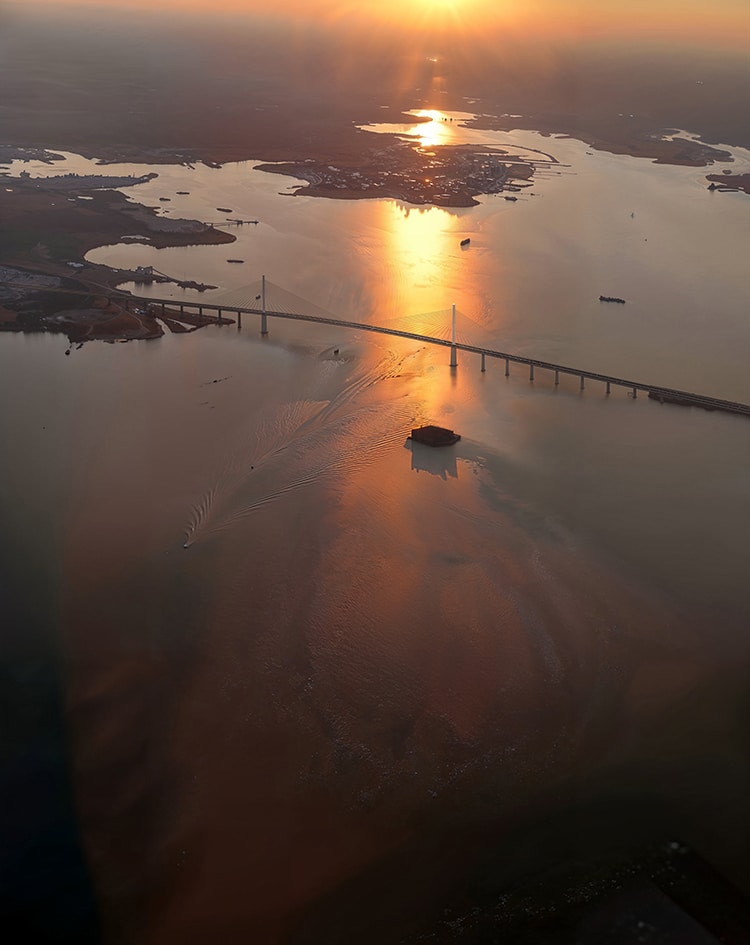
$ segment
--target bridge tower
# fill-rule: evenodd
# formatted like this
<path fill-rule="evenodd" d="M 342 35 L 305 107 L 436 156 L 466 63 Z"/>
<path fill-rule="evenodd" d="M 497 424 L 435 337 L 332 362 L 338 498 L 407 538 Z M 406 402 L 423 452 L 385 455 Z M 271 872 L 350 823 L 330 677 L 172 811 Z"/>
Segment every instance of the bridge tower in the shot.
<path fill-rule="evenodd" d="M 458 365 L 457 359 L 456 320 L 456 306 L 455 302 L 452 306 L 452 335 L 451 346 L 450 367 L 455 369 Z"/>
<path fill-rule="evenodd" d="M 262 313 L 261 318 L 261 334 L 265 337 L 268 333 L 266 307 L 266 300 L 265 275 L 262 275 L 261 292 L 261 309 Z"/>

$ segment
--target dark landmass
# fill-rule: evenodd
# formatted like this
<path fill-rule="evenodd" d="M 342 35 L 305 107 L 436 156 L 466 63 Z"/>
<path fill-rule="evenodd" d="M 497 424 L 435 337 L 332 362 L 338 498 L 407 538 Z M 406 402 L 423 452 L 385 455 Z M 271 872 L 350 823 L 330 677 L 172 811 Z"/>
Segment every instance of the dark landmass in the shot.
<path fill-rule="evenodd" d="M 750 194 L 750 172 L 744 174 L 730 175 L 716 175 L 718 174 L 707 175 L 706 179 L 712 182 L 708 189 L 723 191 L 743 191 L 747 194 Z"/>
<path fill-rule="evenodd" d="M 714 163 L 732 160 L 730 152 L 709 145 L 701 141 L 697 141 L 676 135 L 672 138 L 669 128 L 655 133 L 651 121 L 631 115 L 619 115 L 616 120 L 592 122 L 590 129 L 580 124 L 574 133 L 570 129 L 570 123 L 561 118 L 554 118 L 534 116 L 527 118 L 497 117 L 482 115 L 467 122 L 467 126 L 485 130 L 506 130 L 526 128 L 548 134 L 557 134 L 582 140 L 594 149 L 615 154 L 625 154 L 632 157 L 652 159 L 654 163 L 690 166 L 706 166 Z"/>
<path fill-rule="evenodd" d="M 189 332 L 208 325 L 234 324 L 234 319 L 172 309 L 165 305 L 140 301 L 121 291 L 114 291 L 113 286 L 134 276 L 132 272 L 87 264 L 77 276 L 69 277 L 54 263 L 32 269 L 17 268 L 0 265 L 0 331 L 19 332 L 45 332 L 65 334 L 72 344 L 96 340 L 110 341 L 147 340 L 164 335 L 163 324 L 172 332 Z"/>
<path fill-rule="evenodd" d="M 0 104 L 3 140 L 9 145 L 70 150 L 106 161 L 207 163 L 210 167 L 241 160 L 366 164 L 382 145 L 356 127 L 368 122 L 399 121 L 405 110 L 421 107 L 464 111 L 491 117 L 494 128 L 534 130 L 577 137 L 601 149 L 675 163 L 703 164 L 722 159 L 712 144 L 750 147 L 750 90 L 745 53 L 728 51 L 541 42 L 461 41 L 453 37 L 360 31 L 344 23 L 299 31 L 292 22 L 248 19 L 234 22 L 150 17 L 147 32 L 138 17 L 90 9 L 35 16 L 24 8 L 5 23 L 0 62 Z M 700 136 L 701 142 L 662 140 L 666 131 L 682 128 Z"/>
<path fill-rule="evenodd" d="M 103 164 L 119 162 L 203 164 L 214 168 L 231 161 L 257 160 L 261 169 L 305 181 L 297 190 L 308 195 L 341 198 L 389 197 L 420 205 L 472 206 L 480 195 L 498 193 L 510 200 L 532 180 L 535 168 L 555 158 L 523 159 L 502 150 L 451 146 L 420 147 L 417 142 L 366 131 L 366 123 L 415 121 L 404 112 L 420 107 L 476 113 L 471 126 L 498 130 L 527 129 L 579 138 L 595 148 L 665 162 L 700 166 L 731 158 L 716 142 L 750 147 L 750 100 L 744 56 L 703 50 L 658 50 L 590 46 L 506 45 L 394 33 L 366 34 L 344 25 L 298 32 L 290 22 L 264 20 L 227 22 L 151 17 L 146 32 L 139 17 L 96 10 L 36 11 L 17 5 L 4 21 L 0 44 L 0 163 L 22 158 L 54 162 L 62 150 L 84 154 Z M 91 248 L 127 238 L 157 247 L 233 241 L 232 235 L 197 221 L 169 220 L 113 191 L 100 191 L 94 178 L 51 183 L 6 178 L 0 190 L 0 263 L 67 278 Z M 88 265 L 75 273 L 79 287 L 93 293 L 134 276 Z M 81 305 L 88 338 L 103 332 L 100 308 Z M 0 323 L 7 328 L 17 322 L 19 300 L 0 300 Z M 743 184 L 741 176 L 721 178 L 716 190 Z M 120 324 L 126 334 L 136 329 L 133 313 Z M 54 315 L 51 293 L 38 312 Z M 702 137 L 695 142 L 674 131 L 681 127 Z M 27 305 L 22 314 L 29 325 L 35 307 Z"/>
<path fill-rule="evenodd" d="M 530 162 L 499 149 L 464 146 L 433 146 L 425 149 L 414 142 L 406 142 L 396 135 L 377 135 L 385 142 L 369 155 L 362 155 L 355 161 L 339 159 L 335 165 L 310 159 L 299 161 L 256 165 L 256 169 L 290 176 L 307 181 L 307 185 L 297 188 L 294 194 L 351 199 L 393 198 L 418 205 L 423 204 L 457 207 L 477 205 L 476 196 L 521 189 L 520 180 L 526 187 L 532 178 L 536 164 L 557 163 L 552 159 Z"/>
<path fill-rule="evenodd" d="M 152 208 L 132 203 L 125 195 L 113 190 L 92 190 L 88 180 L 78 189 L 73 180 L 62 194 L 54 181 L 50 187 L 44 179 L 26 178 L 5 178 L 0 191 L 0 211 L 4 225 L 0 233 L 0 260 L 8 262 L 33 255 L 46 260 L 80 260 L 90 250 L 103 244 L 119 242 L 123 237 L 157 247 L 231 243 L 236 239 L 233 235 L 196 220 L 169 219 L 162 217 Z M 82 194 L 89 198 L 84 201 L 78 199 Z"/>
<path fill-rule="evenodd" d="M 4 222 L 0 234 L 0 331 L 49 331 L 65 333 L 71 341 L 151 338 L 163 335 L 163 329 L 148 312 L 128 305 L 126 296 L 116 296 L 110 291 L 121 282 L 138 280 L 138 273 L 85 263 L 85 253 L 98 246 L 120 242 L 124 237 L 156 247 L 232 243 L 236 237 L 197 220 L 163 219 L 150 207 L 134 204 L 118 191 L 91 189 L 91 179 L 65 177 L 66 186 L 62 194 L 59 182 L 48 188 L 43 180 L 27 177 L 5 179 L 5 186 L 0 187 L 0 218 Z M 201 324 L 211 324 L 214 320 L 206 317 Z M 80 201 L 80 190 L 89 198 Z M 170 281 L 158 274 L 157 281 Z"/>

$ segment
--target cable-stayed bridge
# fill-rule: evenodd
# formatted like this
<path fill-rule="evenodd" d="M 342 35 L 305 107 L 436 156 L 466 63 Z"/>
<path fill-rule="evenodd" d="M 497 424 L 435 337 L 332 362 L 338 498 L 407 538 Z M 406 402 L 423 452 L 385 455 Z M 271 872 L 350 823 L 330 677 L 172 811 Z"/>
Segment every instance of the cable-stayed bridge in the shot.
<path fill-rule="evenodd" d="M 339 328 L 383 334 L 448 348 L 450 352 L 450 368 L 458 368 L 458 351 L 480 356 L 480 371 L 485 372 L 487 358 L 504 361 L 505 376 L 510 376 L 510 364 L 516 364 L 528 368 L 530 381 L 534 381 L 537 370 L 553 373 L 555 385 L 559 384 L 560 375 L 577 378 L 583 391 L 587 380 L 603 384 L 608 395 L 614 387 L 623 388 L 635 399 L 640 391 L 656 401 L 750 416 L 750 405 L 701 394 L 619 377 L 498 350 L 480 343 L 481 327 L 458 313 L 456 307 L 418 316 L 435 333 L 427 334 L 414 332 L 400 326 L 407 321 L 400 318 L 389 325 L 376 325 L 337 318 L 318 306 L 261 277 L 258 281 L 242 287 L 203 295 L 200 299 L 175 299 L 135 294 L 121 290 L 103 288 L 103 292 L 126 308 L 136 304 L 161 309 L 162 314 L 188 311 L 221 323 L 224 316 L 235 316 L 240 328 L 243 316 L 259 317 L 261 335 L 268 335 L 269 319 L 280 318 L 335 326 Z M 72 292 L 68 290 L 45 289 L 49 291 Z"/>
<path fill-rule="evenodd" d="M 336 326 L 340 328 L 384 334 L 449 348 L 451 368 L 458 368 L 458 351 L 479 355 L 480 371 L 485 372 L 487 358 L 504 361 L 505 375 L 510 376 L 510 364 L 524 365 L 529 371 L 529 380 L 533 381 L 537 370 L 552 372 L 556 386 L 561 375 L 576 377 L 583 391 L 587 380 L 604 384 L 607 395 L 615 387 L 623 388 L 635 399 L 640 391 L 659 401 L 750 416 L 750 405 L 700 394 L 613 376 L 534 358 L 497 350 L 464 336 L 482 334 L 482 328 L 463 316 L 459 327 L 459 315 L 454 305 L 450 313 L 446 310 L 419 315 L 422 324 L 435 322 L 435 332 L 430 334 L 417 333 L 401 327 L 397 322 L 386 325 L 375 325 L 336 318 L 318 306 L 261 277 L 258 281 L 237 289 L 224 290 L 207 295 L 200 301 L 170 300 L 147 297 L 142 300 L 149 304 L 165 307 L 215 312 L 219 322 L 225 314 L 236 316 L 240 328 L 243 315 L 259 316 L 261 335 L 268 335 L 269 318 L 282 318 Z"/>

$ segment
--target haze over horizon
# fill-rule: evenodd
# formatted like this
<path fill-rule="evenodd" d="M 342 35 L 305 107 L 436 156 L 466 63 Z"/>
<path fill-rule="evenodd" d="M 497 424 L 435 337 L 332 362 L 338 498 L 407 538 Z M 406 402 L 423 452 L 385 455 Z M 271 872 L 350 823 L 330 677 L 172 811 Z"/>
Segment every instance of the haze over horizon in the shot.
<path fill-rule="evenodd" d="M 750 88 L 745 26 L 750 26 L 750 12 L 734 0 L 725 0 L 707 12 L 696 2 L 678 6 L 670 0 L 654 4 L 613 4 L 606 17 L 596 4 L 537 3 L 520 11 L 508 3 L 488 19 L 489 5 L 481 1 L 387 4 L 381 9 L 404 10 L 397 29 L 376 4 L 355 4 L 338 0 L 285 4 L 282 11 L 266 0 L 188 2 L 177 18 L 174 0 L 159 0 L 144 9 L 142 0 L 32 0 L 28 4 L 7 0 L 0 7 L 0 105 L 9 139 L 59 148 L 121 144 L 141 147 L 214 146 L 265 159 L 288 155 L 303 140 L 320 150 L 327 135 L 352 137 L 353 125 L 379 119 L 381 107 L 467 110 L 467 101 L 481 102 L 481 112 L 521 116 L 522 127 L 608 139 L 680 128 L 697 134 L 710 143 L 750 146 Z M 621 127 L 620 114 L 631 116 L 633 128 Z M 275 127 L 269 128 L 271 106 L 278 111 Z"/>
<path fill-rule="evenodd" d="M 624 0 L 603 4 L 597 0 L 579 0 L 573 4 L 556 0 L 531 0 L 527 3 L 487 0 L 387 0 L 356 2 L 349 0 L 288 0 L 283 5 L 265 0 L 75 0 L 5 0 L 6 12 L 15 9 L 46 11 L 83 11 L 110 14 L 132 11 L 152 16 L 193 15 L 213 21 L 267 17 L 279 21 L 289 21 L 305 27 L 316 25 L 330 29 L 344 27 L 382 27 L 402 33 L 445 33 L 458 40 L 465 36 L 487 37 L 488 31 L 496 31 L 496 39 L 511 38 L 515 41 L 594 42 L 674 44 L 745 50 L 750 42 L 750 7 L 742 0 L 720 0 L 709 7 L 698 0 Z"/>

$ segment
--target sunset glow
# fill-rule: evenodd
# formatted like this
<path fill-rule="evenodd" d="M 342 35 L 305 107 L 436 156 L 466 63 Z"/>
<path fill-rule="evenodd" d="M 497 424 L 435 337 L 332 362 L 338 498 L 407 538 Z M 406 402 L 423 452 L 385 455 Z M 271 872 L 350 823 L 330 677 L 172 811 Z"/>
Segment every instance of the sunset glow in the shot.
<path fill-rule="evenodd" d="M 302 0 L 289 0 L 282 5 L 268 0 L 25 0 L 22 7 L 93 8 L 107 13 L 118 9 L 147 10 L 152 14 L 173 13 L 207 14 L 213 19 L 222 16 L 262 16 L 280 20 L 317 23 L 322 26 L 379 24 L 403 31 L 431 32 L 486 37 L 488 30 L 501 30 L 503 35 L 521 36 L 526 40 L 545 37 L 551 39 L 608 39 L 619 42 L 631 39 L 689 42 L 747 47 L 750 42 L 750 6 L 743 0 L 722 0 L 708 7 L 698 0 L 630 0 L 603 4 L 597 0 L 582 0 L 574 5 L 557 0 L 530 0 L 523 4 L 485 0 Z M 10 6 L 22 4 L 10 0 Z"/>
<path fill-rule="evenodd" d="M 405 133 L 418 137 L 420 147 L 432 147 L 449 143 L 451 136 L 450 127 L 445 120 L 446 116 L 440 111 L 433 109 L 421 109 L 415 113 L 418 118 L 430 120 L 426 122 L 421 120 Z"/>

